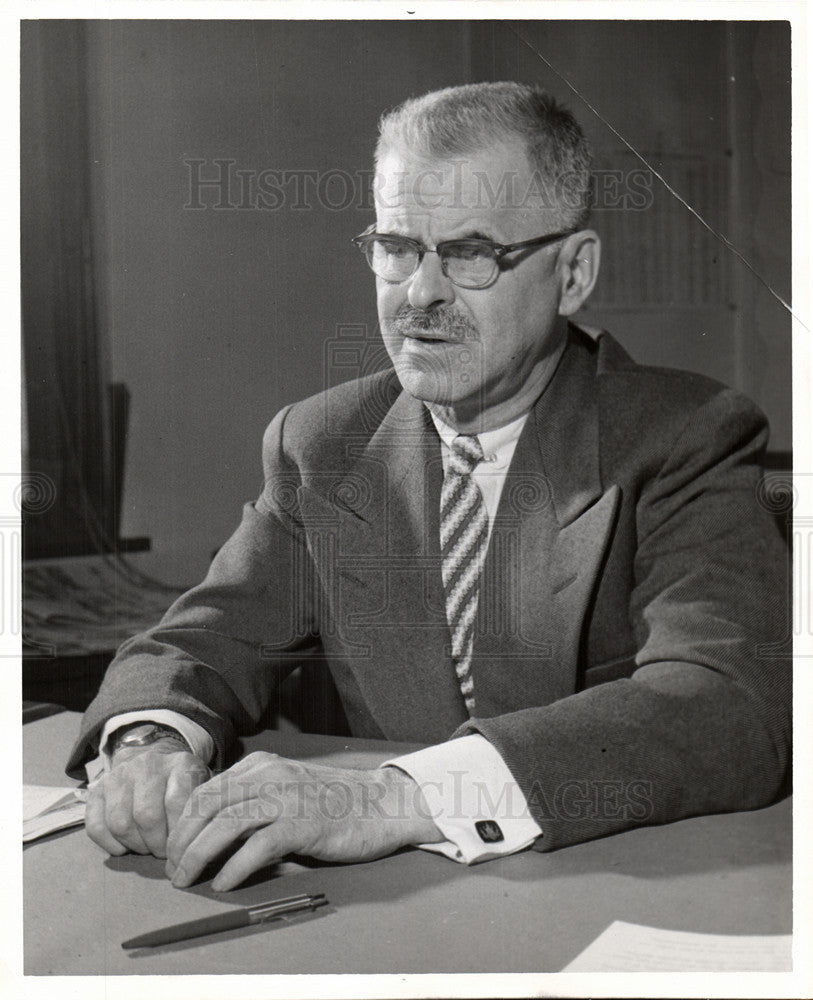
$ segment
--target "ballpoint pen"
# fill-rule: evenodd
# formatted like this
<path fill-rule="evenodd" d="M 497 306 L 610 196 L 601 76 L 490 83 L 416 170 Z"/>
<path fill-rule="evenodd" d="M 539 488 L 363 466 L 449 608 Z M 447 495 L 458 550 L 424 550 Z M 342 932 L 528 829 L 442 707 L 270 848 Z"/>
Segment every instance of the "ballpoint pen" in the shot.
<path fill-rule="evenodd" d="M 145 947 L 152 947 L 256 924 L 271 920 L 286 914 L 315 909 L 328 903 L 324 894 L 303 894 L 270 901 L 245 908 L 167 927 L 132 938 L 122 943 L 122 948 L 129 949 Z"/>

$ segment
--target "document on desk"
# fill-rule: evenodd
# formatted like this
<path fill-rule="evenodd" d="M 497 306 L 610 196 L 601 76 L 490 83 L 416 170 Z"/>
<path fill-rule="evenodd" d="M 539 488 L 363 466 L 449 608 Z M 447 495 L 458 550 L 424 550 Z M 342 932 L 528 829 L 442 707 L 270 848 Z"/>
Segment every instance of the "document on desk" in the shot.
<path fill-rule="evenodd" d="M 57 831 L 84 823 L 85 813 L 85 789 L 31 785 L 23 785 L 23 843 L 28 842 Z"/>
<path fill-rule="evenodd" d="M 616 921 L 564 968 L 564 972 L 742 972 L 750 971 L 783 972 L 792 971 L 791 936 L 741 936 L 717 935 L 668 930 Z"/>

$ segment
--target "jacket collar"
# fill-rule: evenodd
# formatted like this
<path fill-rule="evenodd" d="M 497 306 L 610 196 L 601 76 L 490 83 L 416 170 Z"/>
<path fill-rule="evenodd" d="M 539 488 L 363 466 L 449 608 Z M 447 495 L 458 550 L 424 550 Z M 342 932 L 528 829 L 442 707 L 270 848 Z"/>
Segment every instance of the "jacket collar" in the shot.
<path fill-rule="evenodd" d="M 560 528 L 564 528 L 578 518 L 602 493 L 598 438 L 598 407 L 595 386 L 597 347 L 577 328 L 571 326 L 568 344 L 553 378 L 533 410 L 533 430 L 543 469 L 549 485 L 554 512 Z"/>

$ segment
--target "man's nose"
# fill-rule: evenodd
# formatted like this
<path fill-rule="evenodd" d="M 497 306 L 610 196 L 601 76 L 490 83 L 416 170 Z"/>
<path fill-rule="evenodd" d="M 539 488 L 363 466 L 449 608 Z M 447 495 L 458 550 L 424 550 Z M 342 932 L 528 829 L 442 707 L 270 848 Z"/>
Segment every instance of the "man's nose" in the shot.
<path fill-rule="evenodd" d="M 408 293 L 408 299 L 412 307 L 425 310 L 439 305 L 451 303 L 455 296 L 454 285 L 443 272 L 440 257 L 436 252 L 426 252 L 418 268 L 411 278 Z"/>

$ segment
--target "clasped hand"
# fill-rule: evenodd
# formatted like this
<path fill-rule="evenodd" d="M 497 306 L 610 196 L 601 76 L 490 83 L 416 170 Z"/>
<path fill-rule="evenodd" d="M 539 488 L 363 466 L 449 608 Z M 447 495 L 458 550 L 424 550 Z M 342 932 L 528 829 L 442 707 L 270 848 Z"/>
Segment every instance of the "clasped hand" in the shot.
<path fill-rule="evenodd" d="M 209 864 L 242 841 L 212 882 L 216 892 L 234 888 L 259 869 L 294 853 L 328 861 L 351 862 L 376 859 L 406 845 L 441 841 L 443 837 L 432 820 L 418 785 L 399 769 L 353 770 L 304 763 L 256 751 L 209 781 L 204 763 L 190 754 L 172 754 L 172 767 L 146 753 L 115 766 L 107 773 L 88 803 L 88 834 L 113 855 L 132 850 L 167 858 L 167 874 L 178 888 L 191 885 Z M 187 787 L 187 796 L 180 811 L 169 791 Z M 145 809 L 144 785 L 152 787 L 152 805 Z M 140 816 L 133 807 L 127 826 L 126 803 L 141 804 Z M 170 800 L 163 823 L 156 821 L 155 817 Z M 159 791 L 162 778 L 148 775 L 157 770 L 165 779 L 165 792 Z M 111 816 L 103 804 L 109 799 L 116 804 Z M 121 785 L 133 789 L 129 794 L 121 791 Z"/>

